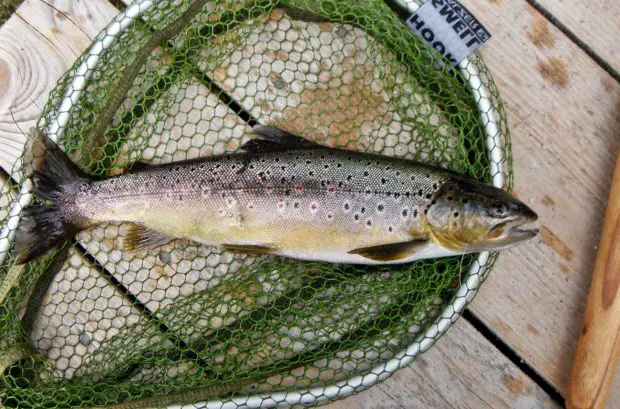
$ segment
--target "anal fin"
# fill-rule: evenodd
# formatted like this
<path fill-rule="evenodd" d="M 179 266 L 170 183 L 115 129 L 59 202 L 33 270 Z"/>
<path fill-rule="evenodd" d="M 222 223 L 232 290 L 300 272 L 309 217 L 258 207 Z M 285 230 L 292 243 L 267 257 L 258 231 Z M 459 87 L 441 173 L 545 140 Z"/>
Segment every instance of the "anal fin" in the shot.
<path fill-rule="evenodd" d="M 422 239 L 416 239 L 408 241 L 361 248 L 355 249 L 348 252 L 350 254 L 358 254 L 366 258 L 376 261 L 380 261 L 384 262 L 402 260 L 412 256 L 430 242 L 426 237 Z"/>
<path fill-rule="evenodd" d="M 146 251 L 166 244 L 173 240 L 173 238 L 162 233 L 152 230 L 145 226 L 135 223 L 131 223 L 127 228 L 126 234 L 123 241 L 123 248 L 127 251 Z"/>
<path fill-rule="evenodd" d="M 277 250 L 268 246 L 256 245 L 252 245 L 230 244 L 222 244 L 220 247 L 225 250 L 239 252 L 255 254 L 272 254 Z"/>

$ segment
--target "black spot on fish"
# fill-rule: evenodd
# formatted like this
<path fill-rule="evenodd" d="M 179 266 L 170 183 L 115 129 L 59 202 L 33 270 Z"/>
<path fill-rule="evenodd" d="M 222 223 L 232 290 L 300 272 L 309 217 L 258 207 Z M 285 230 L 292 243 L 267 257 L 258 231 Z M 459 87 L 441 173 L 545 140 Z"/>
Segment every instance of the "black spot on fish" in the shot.
<path fill-rule="evenodd" d="M 324 166 L 325 169 L 328 169 L 329 167 L 328 163 L 327 165 L 326 163 Z"/>
<path fill-rule="evenodd" d="M 297 209 L 299 208 L 300 204 L 299 202 L 295 202 L 294 204 L 294 208 Z"/>
<path fill-rule="evenodd" d="M 414 209 L 414 213 L 413 214 L 414 218 L 417 218 L 418 216 L 418 210 L 416 209 Z"/>
<path fill-rule="evenodd" d="M 395 193 L 394 194 L 394 198 L 396 199 L 400 198 L 401 194 L 397 192 Z"/>
<path fill-rule="evenodd" d="M 369 219 L 366 221 L 366 225 L 370 227 L 371 225 L 372 227 L 372 221 L 373 220 Z"/>
<path fill-rule="evenodd" d="M 385 170 L 389 170 L 392 168 L 390 166 L 386 166 L 385 169 Z"/>
<path fill-rule="evenodd" d="M 436 183 L 433 184 L 433 189 L 436 190 L 438 189 L 438 184 Z"/>
<path fill-rule="evenodd" d="M 423 195 L 423 191 L 421 188 L 418 192 L 418 194 L 421 198 Z"/>
<path fill-rule="evenodd" d="M 431 194 L 429 192 L 427 195 L 426 193 L 426 198 L 429 199 L 431 198 Z"/>
<path fill-rule="evenodd" d="M 388 229 L 389 232 L 393 232 L 393 227 L 391 226 L 389 226 Z"/>
<path fill-rule="evenodd" d="M 388 181 L 384 178 L 382 178 L 381 181 L 382 184 L 384 184 Z"/>
<path fill-rule="evenodd" d="M 366 210 L 365 207 L 362 207 L 360 210 L 362 214 L 364 214 Z"/>
<path fill-rule="evenodd" d="M 342 167 L 342 163 L 338 163 L 337 166 L 339 168 L 341 168 Z"/>
<path fill-rule="evenodd" d="M 409 198 L 411 194 L 408 190 L 405 194 L 406 197 Z"/>
<path fill-rule="evenodd" d="M 343 187 L 344 183 L 345 182 L 339 181 L 338 183 L 338 187 L 341 187 L 339 188 Z"/>
<path fill-rule="evenodd" d="M 364 174 L 364 176 L 368 176 L 369 175 L 368 171 L 365 171 Z"/>
<path fill-rule="evenodd" d="M 178 177 L 176 180 L 177 185 L 178 184 L 180 183 L 180 179 Z"/>
<path fill-rule="evenodd" d="M 311 164 L 311 161 L 310 160 L 306 160 L 306 164 L 309 164 L 307 165 Z"/>
<path fill-rule="evenodd" d="M 407 217 L 408 215 L 408 209 L 406 208 L 402 210 L 402 215 L 403 217 Z"/>
<path fill-rule="evenodd" d="M 458 217 L 459 216 L 459 212 L 454 212 L 453 216 L 454 214 L 454 217 Z"/>
<path fill-rule="evenodd" d="M 195 167 L 191 167 L 190 170 L 192 172 L 193 172 L 197 169 Z"/>
<path fill-rule="evenodd" d="M 352 175 L 348 175 L 347 178 L 348 181 L 352 180 Z"/>
<path fill-rule="evenodd" d="M 359 214 L 355 214 L 354 217 L 355 220 L 359 220 L 360 216 Z"/>
<path fill-rule="evenodd" d="M 291 191 L 288 189 L 286 190 L 285 191 L 285 196 L 289 196 L 291 195 Z"/>
<path fill-rule="evenodd" d="M 286 170 L 286 166 L 281 166 L 281 170 L 284 170 L 282 171 Z"/>
<path fill-rule="evenodd" d="M 309 176 L 314 176 L 314 172 L 312 171 L 310 171 L 308 172 Z"/>
<path fill-rule="evenodd" d="M 286 183 L 286 177 L 282 177 L 281 179 L 281 183 L 284 184 Z"/>
<path fill-rule="evenodd" d="M 377 207 L 377 211 L 380 212 L 382 212 L 384 210 L 384 206 L 383 204 L 379 204 Z"/>

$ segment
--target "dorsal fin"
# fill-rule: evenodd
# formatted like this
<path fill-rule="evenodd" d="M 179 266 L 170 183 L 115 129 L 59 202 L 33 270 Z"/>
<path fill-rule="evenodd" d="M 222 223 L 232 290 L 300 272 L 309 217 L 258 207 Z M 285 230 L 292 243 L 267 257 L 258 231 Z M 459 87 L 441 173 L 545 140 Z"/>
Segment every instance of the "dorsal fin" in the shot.
<path fill-rule="evenodd" d="M 318 147 L 322 146 L 296 135 L 278 128 L 260 125 L 255 125 L 253 130 L 260 138 L 250 140 L 243 145 L 241 149 L 254 153 L 259 152 L 268 152 L 286 150 Z"/>

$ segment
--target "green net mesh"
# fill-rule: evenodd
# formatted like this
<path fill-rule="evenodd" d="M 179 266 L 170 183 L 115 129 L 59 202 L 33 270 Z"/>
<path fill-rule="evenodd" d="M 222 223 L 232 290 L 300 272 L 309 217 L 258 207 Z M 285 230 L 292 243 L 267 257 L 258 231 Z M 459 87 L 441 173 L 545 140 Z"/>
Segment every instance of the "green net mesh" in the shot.
<path fill-rule="evenodd" d="M 430 344 L 441 332 L 428 336 L 434 321 L 458 297 L 470 297 L 474 291 L 462 292 L 466 278 L 491 267 L 495 254 L 481 266 L 475 254 L 388 267 L 365 267 L 303 262 L 233 253 L 179 239 L 149 252 L 124 253 L 121 244 L 127 226 L 113 223 L 89 229 L 36 262 L 18 267 L 8 254 L 0 269 L 0 403 L 10 408 L 119 407 L 159 407 L 173 404 L 236 405 L 240 396 L 263 396 L 245 403 L 251 406 L 283 403 L 268 393 L 314 388 L 306 400 L 337 397 L 316 387 L 334 385 L 349 389 L 345 381 L 356 376 L 389 374 L 394 368 L 372 369 L 391 360 L 408 358 L 404 350 L 415 341 Z M 440 165 L 488 182 L 501 170 L 510 189 L 510 151 L 507 128 L 495 85 L 478 55 L 469 59 L 478 72 L 478 90 L 461 69 L 447 70 L 381 0 L 358 2 L 339 0 L 235 1 L 178 0 L 157 2 L 122 30 L 120 21 L 111 24 L 54 88 L 38 126 L 43 129 L 62 117 L 60 145 L 85 172 L 101 177 L 126 171 L 135 162 L 162 163 L 234 151 L 252 136 L 251 126 L 257 123 L 274 125 L 329 146 L 392 155 Z M 18 164 L 0 192 L 0 216 L 5 233 L 13 231 L 15 217 L 8 215 L 27 172 Z M 505 146 L 489 144 L 488 123 L 495 124 Z M 86 82 L 83 93 L 72 95 L 71 88 L 79 78 Z M 489 150 L 504 151 L 499 163 L 490 162 Z M 77 69 L 94 54 L 100 59 L 85 70 Z M 75 98 L 70 109 L 60 102 L 67 96 Z"/>

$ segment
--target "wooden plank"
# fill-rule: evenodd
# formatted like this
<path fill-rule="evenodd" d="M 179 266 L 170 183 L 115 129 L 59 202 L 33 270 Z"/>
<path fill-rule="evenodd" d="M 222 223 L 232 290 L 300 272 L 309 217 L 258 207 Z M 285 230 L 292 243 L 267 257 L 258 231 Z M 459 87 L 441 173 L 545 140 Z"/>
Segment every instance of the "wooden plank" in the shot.
<path fill-rule="evenodd" d="M 93 36 L 107 24 L 117 13 L 116 9 L 106 1 L 75 2 L 67 0 L 48 3 L 41 0 L 26 0 L 0 30 L 0 165 L 9 172 L 20 155 L 26 139 L 24 135 L 37 121 L 47 100 L 49 91 L 53 88 L 59 78 L 90 43 Z"/>
<path fill-rule="evenodd" d="M 460 319 L 436 345 L 409 366 L 400 370 L 393 376 L 379 385 L 342 401 L 325 406 L 330 409 L 369 409 L 373 408 L 392 409 L 400 408 L 415 409 L 472 408 L 470 409 L 491 408 L 496 409 L 503 408 L 544 409 L 561 408 L 546 393 L 485 339 L 466 321 Z"/>
<path fill-rule="evenodd" d="M 561 390 L 565 388 L 579 332 L 613 168 L 615 151 L 618 145 L 620 85 L 581 50 L 540 16 L 524 0 L 517 3 L 478 2 L 466 0 L 465 4 L 495 36 L 483 49 L 485 60 L 496 80 L 505 103 L 512 132 L 517 195 L 538 210 L 543 228 L 539 239 L 523 246 L 504 252 L 471 308 L 480 317 L 554 385 Z M 544 25 L 554 39 L 552 48 L 530 40 L 527 34 Z M 620 389 L 620 377 L 614 383 L 616 390 Z M 620 35 L 616 32 L 615 41 L 620 41 Z"/>
<path fill-rule="evenodd" d="M 617 72 L 620 73 L 620 44 L 617 39 L 620 31 L 620 9 L 617 2 L 605 0 L 591 0 L 587 1 L 571 0 L 564 0 L 560 2 L 555 0 L 537 0 L 538 3 L 573 33 Z M 529 35 L 531 40 L 553 47 L 554 41 L 545 23 L 545 19 L 539 19 L 539 25 L 534 25 Z M 539 18 L 538 14 L 532 14 L 533 18 Z"/>

